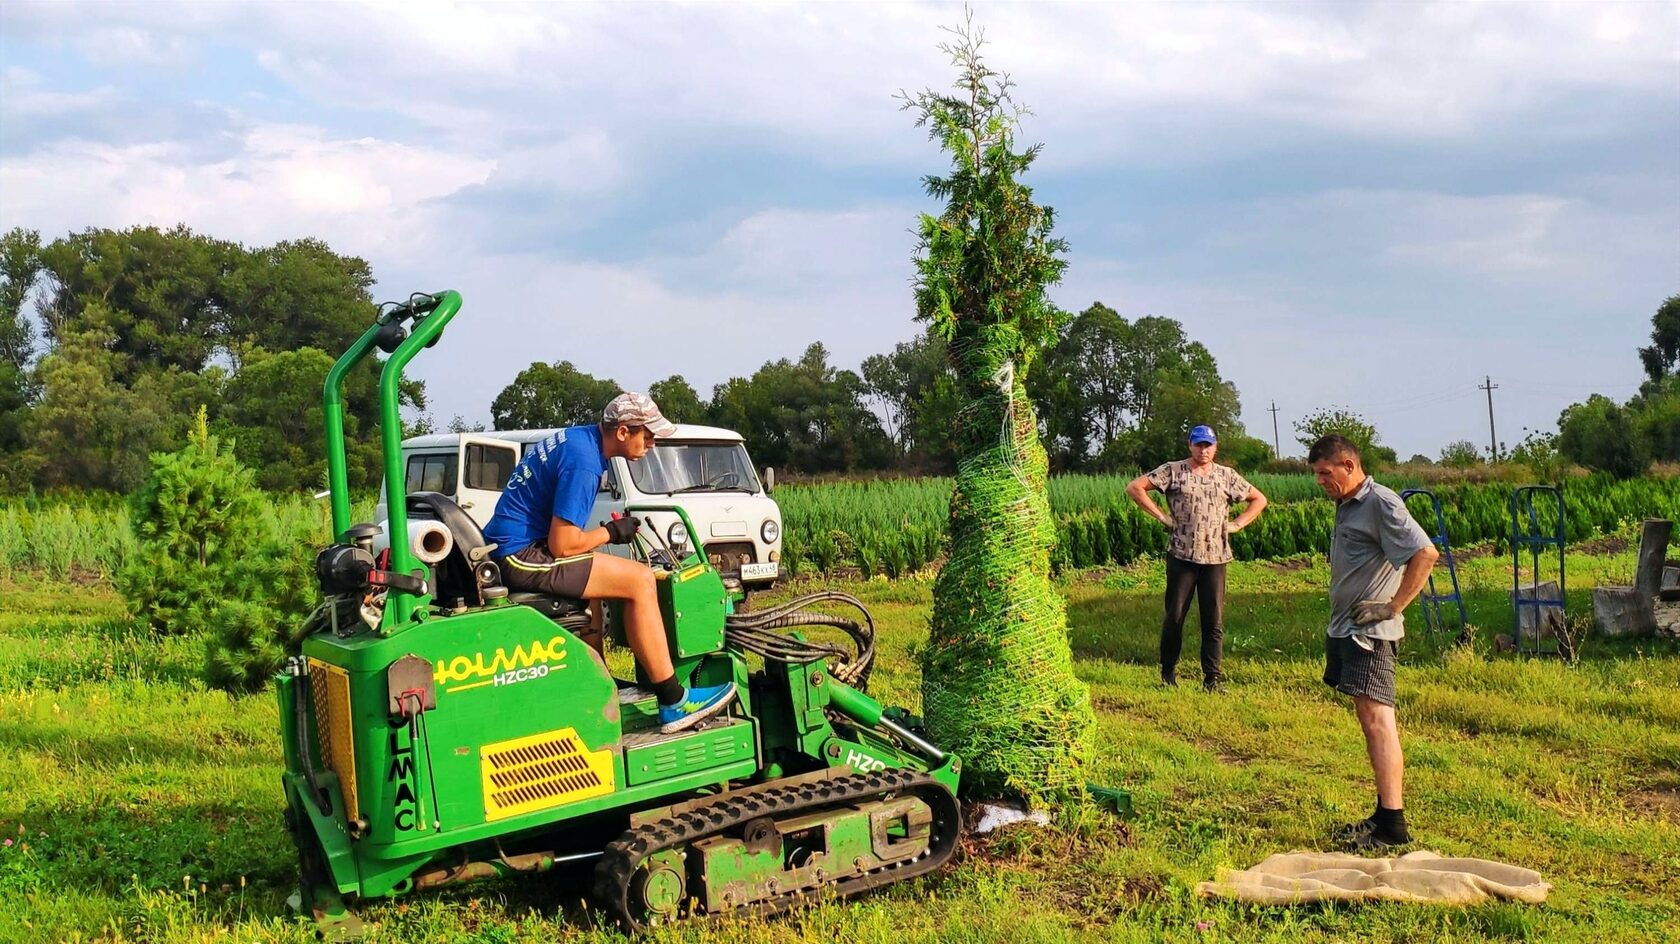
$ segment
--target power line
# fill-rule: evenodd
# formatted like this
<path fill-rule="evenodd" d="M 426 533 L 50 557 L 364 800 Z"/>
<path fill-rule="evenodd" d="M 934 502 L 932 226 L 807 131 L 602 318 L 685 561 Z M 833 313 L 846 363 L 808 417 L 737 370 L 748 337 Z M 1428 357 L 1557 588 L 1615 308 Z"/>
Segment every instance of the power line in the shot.
<path fill-rule="evenodd" d="M 1431 403 L 1468 395 L 1472 387 L 1435 386 L 1423 391 L 1394 399 L 1375 403 L 1366 401 L 1363 405 L 1365 409 L 1374 410 L 1413 406 L 1426 401 Z"/>
<path fill-rule="evenodd" d="M 1276 407 L 1275 400 L 1272 400 L 1269 410 L 1272 414 L 1274 429 L 1274 458 L 1281 458 L 1281 450 L 1280 439 L 1278 429 L 1278 408 Z"/>
<path fill-rule="evenodd" d="M 1421 409 L 1431 409 L 1475 396 L 1469 389 L 1444 392 L 1441 396 L 1397 406 L 1386 407 L 1374 412 L 1389 414 L 1396 412 L 1408 412 Z"/>
<path fill-rule="evenodd" d="M 1565 383 L 1561 384 L 1520 380 L 1507 380 L 1506 383 L 1515 383 L 1520 385 L 1542 389 L 1560 391 L 1571 391 L 1584 390 L 1593 391 L 1634 389 L 1641 386 L 1641 382 L 1591 383 Z"/>
<path fill-rule="evenodd" d="M 1494 436 L 1494 391 L 1500 389 L 1492 376 L 1482 375 L 1482 383 L 1476 390 L 1487 390 L 1487 453 L 1495 462 L 1499 462 L 1499 437 Z"/>

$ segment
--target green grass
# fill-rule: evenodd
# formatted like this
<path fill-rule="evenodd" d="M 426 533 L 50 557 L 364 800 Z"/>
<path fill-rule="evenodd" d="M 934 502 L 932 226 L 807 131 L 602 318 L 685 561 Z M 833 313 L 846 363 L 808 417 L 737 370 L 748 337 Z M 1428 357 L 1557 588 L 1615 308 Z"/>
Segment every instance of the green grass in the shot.
<path fill-rule="evenodd" d="M 1408 815 L 1421 846 L 1446 854 L 1487 856 L 1535 868 L 1555 887 L 1545 906 L 1254 908 L 1193 898 L 1194 883 L 1282 850 L 1322 847 L 1330 825 L 1365 814 L 1373 794 L 1361 739 L 1347 703 L 1319 682 L 1325 605 L 1323 561 L 1232 565 L 1227 622 L 1228 695 L 1159 688 L 1154 659 L 1162 574 L 1149 560 L 1064 581 L 1078 672 L 1091 685 L 1101 728 L 1094 780 L 1131 789 L 1140 815 L 1127 823 L 1090 809 L 1063 809 L 1050 829 L 1019 829 L 967 844 L 962 863 L 938 876 L 771 922 L 725 922 L 651 934 L 648 941 L 848 942 L 1257 941 L 1662 941 L 1680 930 L 1680 646 L 1590 639 L 1580 664 L 1493 654 L 1491 635 L 1508 630 L 1508 561 L 1481 557 L 1462 564 L 1476 637 L 1468 651 L 1414 628 L 1401 653 L 1400 712 L 1408 762 Z M 0 839 L 0 941 L 308 941 L 308 932 L 284 913 L 294 856 L 282 828 L 276 708 L 270 696 L 233 699 L 197 683 L 198 642 L 135 637 L 109 589 L 14 577 L 0 584 Z M 379 941 L 618 941 L 590 924 L 574 888 L 550 876 L 488 884 L 363 907 Z M 912 657 L 930 609 L 931 581 L 924 575 L 837 585 L 865 598 L 880 625 L 880 660 L 871 691 L 886 700 L 915 707 L 919 683 Z M 1571 557 L 1572 609 L 1586 612 L 1585 586 L 1630 577 L 1633 556 Z M 1194 627 L 1190 627 L 1182 672 L 1194 680 Z"/>

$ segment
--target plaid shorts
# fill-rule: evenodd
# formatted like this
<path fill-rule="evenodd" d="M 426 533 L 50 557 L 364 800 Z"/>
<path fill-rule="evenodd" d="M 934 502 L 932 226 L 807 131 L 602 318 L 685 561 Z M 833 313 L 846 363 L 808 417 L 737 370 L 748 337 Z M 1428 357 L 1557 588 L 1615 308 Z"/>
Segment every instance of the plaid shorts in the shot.
<path fill-rule="evenodd" d="M 1395 675 L 1398 647 L 1398 640 L 1370 640 L 1373 649 L 1367 651 L 1350 637 L 1327 636 L 1324 683 L 1349 696 L 1364 697 L 1393 708 L 1396 698 Z"/>

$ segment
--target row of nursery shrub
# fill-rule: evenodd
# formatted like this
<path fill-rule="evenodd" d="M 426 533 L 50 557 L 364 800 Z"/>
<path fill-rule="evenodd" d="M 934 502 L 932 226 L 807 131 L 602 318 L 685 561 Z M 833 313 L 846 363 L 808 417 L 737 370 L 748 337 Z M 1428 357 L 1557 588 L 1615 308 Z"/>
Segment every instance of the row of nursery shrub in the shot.
<path fill-rule="evenodd" d="M 784 567 L 791 573 L 849 570 L 895 577 L 932 563 L 941 553 L 946 494 L 937 495 L 930 489 L 915 492 L 915 499 L 871 503 L 871 491 L 881 483 L 859 485 L 841 502 L 820 506 L 784 501 Z M 1055 569 L 1124 564 L 1145 555 L 1161 555 L 1166 549 L 1167 531 L 1122 495 L 1103 506 L 1056 511 L 1058 541 L 1051 558 Z M 1614 532 L 1631 522 L 1650 517 L 1680 518 L 1680 478 L 1616 480 L 1604 475 L 1571 480 L 1562 486 L 1565 540 L 1575 542 Z M 1417 494 L 1408 501 L 1415 517 L 1433 535 L 1442 524 L 1453 546 L 1492 543 L 1497 553 L 1508 553 L 1512 526 L 1510 503 L 1513 487 L 1499 483 L 1446 486 L 1434 491 L 1442 506 L 1439 524 L 1428 498 Z M 1334 518 L 1334 503 L 1322 499 L 1273 503 L 1259 519 L 1232 538 L 1233 554 L 1240 560 L 1270 560 L 1326 551 Z M 1541 492 L 1519 506 L 1519 529 L 1552 535 L 1557 527 L 1556 501 L 1549 493 Z"/>

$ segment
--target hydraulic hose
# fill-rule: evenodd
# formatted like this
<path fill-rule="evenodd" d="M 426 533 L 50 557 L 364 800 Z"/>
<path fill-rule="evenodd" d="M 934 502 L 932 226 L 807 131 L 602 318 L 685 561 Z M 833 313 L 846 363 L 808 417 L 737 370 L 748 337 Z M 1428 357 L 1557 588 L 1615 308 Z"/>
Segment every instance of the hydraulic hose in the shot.
<path fill-rule="evenodd" d="M 310 790 L 324 815 L 333 815 L 330 794 L 320 786 L 311 756 L 307 705 L 311 699 L 311 680 L 304 660 L 300 657 L 292 657 L 290 668 L 295 680 L 294 705 L 294 718 L 299 762 Z"/>
<path fill-rule="evenodd" d="M 830 673 L 842 682 L 861 688 L 866 683 L 875 656 L 875 629 L 871 615 L 861 601 L 851 595 L 837 591 L 821 591 L 800 597 L 765 611 L 731 616 L 726 619 L 725 633 L 728 644 L 778 663 L 831 662 Z M 849 650 L 841 645 L 802 639 L 783 630 L 800 626 L 825 626 L 840 629 L 849 636 L 853 647 Z M 862 615 L 862 622 L 836 615 L 812 611 L 809 607 L 826 602 L 840 603 L 856 608 Z"/>

